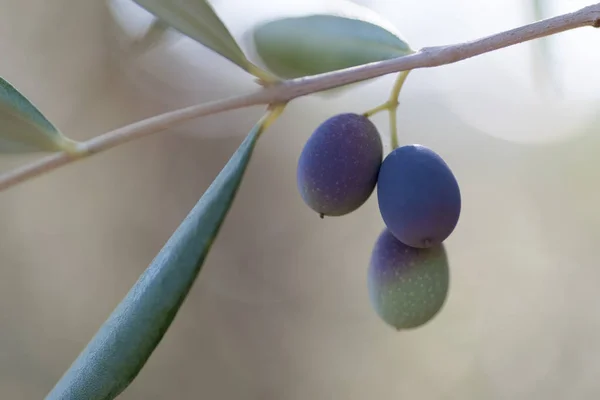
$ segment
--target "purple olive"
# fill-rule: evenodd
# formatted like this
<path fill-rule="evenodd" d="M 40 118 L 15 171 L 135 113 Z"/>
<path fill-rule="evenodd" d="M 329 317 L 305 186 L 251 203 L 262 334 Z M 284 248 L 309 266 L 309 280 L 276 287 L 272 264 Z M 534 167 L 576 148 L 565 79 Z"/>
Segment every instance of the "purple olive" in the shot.
<path fill-rule="evenodd" d="M 408 145 L 397 148 L 386 157 L 381 166 L 378 177 L 377 194 L 380 212 L 386 226 L 396 238 L 405 244 L 413 247 L 424 248 L 440 244 L 452 233 L 458 222 L 461 209 L 461 196 L 458 183 L 449 167 L 440 156 L 431 150 L 421 145 Z"/>
<path fill-rule="evenodd" d="M 297 172 L 297 185 L 301 196 L 307 205 L 322 216 L 340 216 L 353 212 L 368 200 L 375 188 L 383 156 L 382 142 L 377 127 L 366 117 L 358 114 L 346 113 L 333 116 L 318 126 L 305 145 L 299 158 Z"/>

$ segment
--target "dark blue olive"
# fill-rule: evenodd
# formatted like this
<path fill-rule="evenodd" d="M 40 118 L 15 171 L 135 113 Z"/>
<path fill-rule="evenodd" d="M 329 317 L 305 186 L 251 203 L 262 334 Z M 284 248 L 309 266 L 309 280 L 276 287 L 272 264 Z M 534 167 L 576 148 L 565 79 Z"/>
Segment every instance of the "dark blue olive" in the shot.
<path fill-rule="evenodd" d="M 341 216 L 356 210 L 369 199 L 375 187 L 383 156 L 382 142 L 376 126 L 366 117 L 352 113 L 345 113 L 331 117 L 318 126 L 306 143 L 299 158 L 297 172 L 297 186 L 302 198 L 307 205 L 322 216 Z"/>
<path fill-rule="evenodd" d="M 440 311 L 446 300 L 449 289 L 449 268 L 446 252 L 443 244 L 424 249 L 411 247 L 400 242 L 385 228 L 378 238 L 372 251 L 368 273 L 368 288 L 371 304 L 381 319 L 391 326 L 399 330 L 419 327 L 430 321 Z"/>
<path fill-rule="evenodd" d="M 449 167 L 440 156 L 431 150 L 421 145 L 408 145 L 397 148 L 386 157 L 381 166 L 378 177 L 377 194 L 380 212 L 386 226 L 396 238 L 405 244 L 413 247 L 424 248 L 442 243 L 453 231 L 457 225 L 461 209 L 461 196 L 458 183 Z"/>

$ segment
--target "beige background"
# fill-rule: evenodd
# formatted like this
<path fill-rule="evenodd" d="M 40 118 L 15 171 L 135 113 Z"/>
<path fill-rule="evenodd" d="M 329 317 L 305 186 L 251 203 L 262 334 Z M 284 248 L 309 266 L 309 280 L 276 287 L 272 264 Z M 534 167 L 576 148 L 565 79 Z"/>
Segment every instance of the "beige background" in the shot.
<path fill-rule="evenodd" d="M 415 71 L 406 86 L 400 117 L 402 143 L 418 142 L 434 148 L 450 163 L 461 185 L 464 205 L 459 226 L 447 243 L 451 263 L 452 287 L 445 309 L 434 321 L 417 331 L 399 334 L 382 324 L 368 305 L 365 278 L 370 249 L 382 226 L 374 196 L 362 209 L 344 218 L 321 220 L 302 203 L 295 188 L 295 162 L 305 140 L 317 124 L 337 111 L 363 111 L 384 98 L 389 76 L 338 99 L 309 98 L 296 101 L 261 141 L 238 197 L 201 276 L 166 337 L 122 399 L 422 399 L 596 399 L 600 394 L 598 384 L 600 319 L 597 244 L 600 239 L 598 137 L 597 122 L 567 143 L 535 147 L 507 143 L 468 126 L 448 109 L 430 81 L 433 71 Z M 17 400 L 43 398 L 138 277 L 222 167 L 241 139 L 230 132 L 246 132 L 263 111 L 257 108 L 202 119 L 205 131 L 227 138 L 210 140 L 167 132 L 123 146 L 0 193 L 0 398 Z M 85 139 L 163 110 L 133 90 L 120 67 L 109 16 L 103 2 L 72 0 L 3 0 L 0 16 L 0 74 L 29 96 L 63 131 L 77 139 Z M 250 89 L 252 82 L 237 86 L 244 77 L 220 59 L 206 58 L 213 70 L 234 71 L 236 78 L 228 81 L 206 72 L 206 92 L 197 94 L 208 100 Z M 5 157 L 0 163 L 3 170 L 22 163 L 30 157 Z M 375 119 L 385 131 L 385 116 Z M 417 26 L 406 26 L 417 37 Z"/>

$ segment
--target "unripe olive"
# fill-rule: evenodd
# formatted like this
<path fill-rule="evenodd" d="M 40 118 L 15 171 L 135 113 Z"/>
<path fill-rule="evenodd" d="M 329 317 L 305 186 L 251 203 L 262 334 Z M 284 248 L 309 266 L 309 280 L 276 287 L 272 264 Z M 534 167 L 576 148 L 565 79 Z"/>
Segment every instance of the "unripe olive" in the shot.
<path fill-rule="evenodd" d="M 396 239 L 388 229 L 384 229 L 377 239 L 371 256 L 368 274 L 368 287 L 371 303 L 378 315 L 388 324 L 398 330 L 415 328 L 423 325 L 432 319 L 440 310 L 445 302 L 449 287 L 449 268 L 446 252 L 443 244 L 433 246 L 429 248 L 414 248 L 406 245 Z"/>

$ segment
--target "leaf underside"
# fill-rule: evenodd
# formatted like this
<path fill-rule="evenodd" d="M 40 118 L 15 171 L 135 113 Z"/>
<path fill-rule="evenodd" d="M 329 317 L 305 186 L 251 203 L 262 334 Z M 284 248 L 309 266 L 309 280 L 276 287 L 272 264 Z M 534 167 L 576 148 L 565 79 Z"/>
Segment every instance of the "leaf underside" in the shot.
<path fill-rule="evenodd" d="M 260 133 L 260 125 L 256 125 L 249 134 L 198 202 L 139 279 L 49 394 L 46 400 L 69 399 L 106 400 L 115 398 L 133 381 L 165 334 L 192 286 L 232 204 Z"/>
<path fill-rule="evenodd" d="M 249 62 L 234 38 L 208 1 L 204 0 L 133 0 L 139 5 L 176 30 L 200 43 L 244 69 L 248 66 Z"/>
<path fill-rule="evenodd" d="M 62 151 L 64 147 L 70 141 L 58 131 L 34 105 L 7 81 L 0 77 L 0 153 L 26 153 L 44 151 Z"/>

